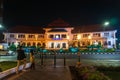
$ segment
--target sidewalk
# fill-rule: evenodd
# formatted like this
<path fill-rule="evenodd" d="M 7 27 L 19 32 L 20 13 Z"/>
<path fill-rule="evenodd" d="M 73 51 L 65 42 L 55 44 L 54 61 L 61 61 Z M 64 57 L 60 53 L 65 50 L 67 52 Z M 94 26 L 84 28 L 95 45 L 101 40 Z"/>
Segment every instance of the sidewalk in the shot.
<path fill-rule="evenodd" d="M 55 68 L 51 66 L 44 66 L 36 65 L 36 70 L 27 70 L 26 72 L 22 72 L 18 74 L 16 74 L 6 79 L 3 80 L 72 80 L 71 75 L 69 71 L 69 68 L 68 67 L 64 67 L 63 65 L 63 67 L 59 67 L 59 66 Z"/>

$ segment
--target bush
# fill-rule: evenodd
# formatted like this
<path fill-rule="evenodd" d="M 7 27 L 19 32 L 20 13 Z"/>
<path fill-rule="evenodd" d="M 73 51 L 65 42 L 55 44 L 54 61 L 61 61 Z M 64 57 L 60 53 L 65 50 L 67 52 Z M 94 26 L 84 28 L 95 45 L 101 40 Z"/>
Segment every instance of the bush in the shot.
<path fill-rule="evenodd" d="M 96 72 L 89 72 L 85 74 L 84 73 L 83 80 L 110 80 L 108 77 L 103 74 L 99 72 L 95 71 Z"/>
<path fill-rule="evenodd" d="M 77 71 L 79 76 L 82 77 L 83 80 L 112 80 L 110 78 L 104 75 L 104 74 L 97 71 L 96 72 L 96 68 L 92 66 L 82 66 L 78 68 L 76 68 L 76 72 Z"/>
<path fill-rule="evenodd" d="M 105 52 L 114 52 L 116 50 L 113 48 L 109 48 L 111 49 L 106 49 Z"/>

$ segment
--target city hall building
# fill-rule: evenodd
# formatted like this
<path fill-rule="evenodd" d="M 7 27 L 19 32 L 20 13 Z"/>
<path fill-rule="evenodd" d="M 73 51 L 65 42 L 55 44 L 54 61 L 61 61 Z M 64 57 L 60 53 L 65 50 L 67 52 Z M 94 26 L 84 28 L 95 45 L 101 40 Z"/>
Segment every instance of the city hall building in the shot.
<path fill-rule="evenodd" d="M 5 37 L 4 36 L 4 41 L 5 41 L 10 44 L 15 43 L 15 45 L 21 44 L 22 45 L 28 45 L 32 46 L 33 45 L 37 46 L 38 45 L 45 46 L 46 49 L 59 49 L 61 48 L 68 49 L 69 46 L 75 46 L 86 47 L 86 46 L 94 44 L 95 45 L 101 44 L 103 47 L 107 48 L 111 48 L 116 47 L 116 33 L 117 31 L 112 29 L 111 27 L 105 27 L 100 25 L 96 25 L 78 26 L 72 26 L 63 20 L 61 19 L 57 19 L 46 26 L 44 27 L 37 27 L 21 26 L 17 26 L 12 28 L 7 31 L 9 32 L 3 33 Z"/>

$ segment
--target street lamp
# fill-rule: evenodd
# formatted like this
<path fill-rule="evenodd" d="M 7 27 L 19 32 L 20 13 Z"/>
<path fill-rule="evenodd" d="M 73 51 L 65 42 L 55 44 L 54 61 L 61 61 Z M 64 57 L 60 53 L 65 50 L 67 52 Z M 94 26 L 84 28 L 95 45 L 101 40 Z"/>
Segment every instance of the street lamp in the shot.
<path fill-rule="evenodd" d="M 0 28 L 2 28 L 2 25 L 0 23 Z"/>
<path fill-rule="evenodd" d="M 80 50 L 78 48 L 78 54 L 77 52 L 78 58 L 77 67 L 80 67 L 80 63 L 81 65 L 80 60 Z M 78 47 L 80 47 L 80 40 L 81 38 L 80 33 L 77 37 L 78 41 Z"/>
<path fill-rule="evenodd" d="M 105 32 L 105 28 L 110 25 L 110 23 L 111 22 L 107 21 L 105 22 L 104 22 L 103 26 L 104 28 L 103 28 Z"/>
<path fill-rule="evenodd" d="M 91 36 L 89 35 L 88 37 L 89 41 L 89 45 L 91 45 Z"/>
<path fill-rule="evenodd" d="M 80 47 L 80 42 L 81 36 L 79 35 L 77 36 L 78 42 L 78 47 Z"/>
<path fill-rule="evenodd" d="M 111 23 L 107 21 L 105 23 L 104 21 L 104 26 L 107 26 Z"/>

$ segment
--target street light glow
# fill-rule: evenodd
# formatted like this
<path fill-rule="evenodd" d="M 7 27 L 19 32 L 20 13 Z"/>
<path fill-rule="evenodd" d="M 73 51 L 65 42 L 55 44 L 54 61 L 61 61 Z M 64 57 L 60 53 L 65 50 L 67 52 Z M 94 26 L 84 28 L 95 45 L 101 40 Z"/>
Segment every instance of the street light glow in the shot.
<path fill-rule="evenodd" d="M 108 26 L 110 23 L 108 21 L 103 24 L 106 26 Z"/>
<path fill-rule="evenodd" d="M 2 28 L 2 25 L 0 23 L 0 28 Z"/>
<path fill-rule="evenodd" d="M 77 37 L 78 40 L 82 38 L 81 37 L 79 34 Z"/>
<path fill-rule="evenodd" d="M 88 39 L 91 39 L 91 36 L 88 36 Z"/>

